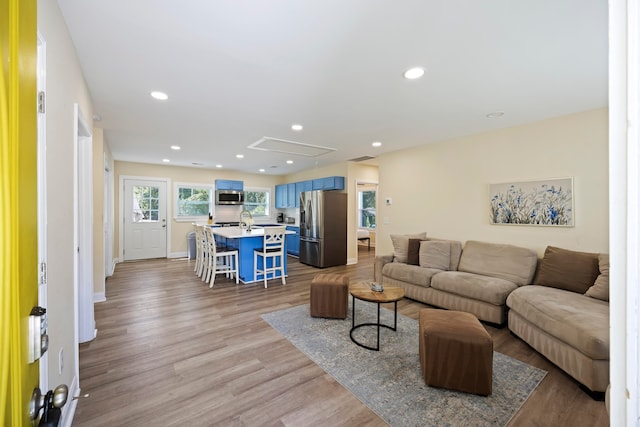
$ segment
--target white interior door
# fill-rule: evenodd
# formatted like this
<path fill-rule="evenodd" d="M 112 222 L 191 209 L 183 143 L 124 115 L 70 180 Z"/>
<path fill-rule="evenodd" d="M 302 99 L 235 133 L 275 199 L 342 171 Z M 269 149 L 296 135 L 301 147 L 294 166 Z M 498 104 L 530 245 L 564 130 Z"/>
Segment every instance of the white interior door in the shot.
<path fill-rule="evenodd" d="M 133 179 L 124 179 L 124 209 L 123 213 L 124 231 L 124 260 L 134 260 L 154 258 L 165 258 L 167 254 L 166 246 L 167 236 L 166 194 L 167 188 L 166 182 L 160 181 Z"/>

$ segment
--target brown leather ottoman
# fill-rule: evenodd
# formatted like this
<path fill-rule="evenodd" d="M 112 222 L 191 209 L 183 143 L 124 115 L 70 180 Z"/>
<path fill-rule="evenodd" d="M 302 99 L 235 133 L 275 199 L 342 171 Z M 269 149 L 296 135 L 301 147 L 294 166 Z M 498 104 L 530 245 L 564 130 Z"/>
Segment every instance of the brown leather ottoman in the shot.
<path fill-rule="evenodd" d="M 349 277 L 343 274 L 327 273 L 322 273 L 315 276 L 310 285 L 310 313 L 311 317 L 339 318 L 343 319 L 347 317 L 348 299 Z"/>
<path fill-rule="evenodd" d="M 422 309 L 419 314 L 419 346 L 420 362 L 425 382 L 429 386 L 449 389 L 486 396 L 492 394 L 493 341 L 491 337 L 476 317 L 472 314 L 464 312 L 432 309 Z"/>

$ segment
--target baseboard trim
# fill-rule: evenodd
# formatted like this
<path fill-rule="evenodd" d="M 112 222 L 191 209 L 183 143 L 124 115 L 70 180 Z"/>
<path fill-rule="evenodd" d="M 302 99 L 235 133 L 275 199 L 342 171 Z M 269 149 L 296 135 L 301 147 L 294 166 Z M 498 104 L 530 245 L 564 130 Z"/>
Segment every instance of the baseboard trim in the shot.
<path fill-rule="evenodd" d="M 95 292 L 94 295 L 93 300 L 94 298 L 94 303 L 106 302 L 106 297 L 105 292 Z"/>
<path fill-rule="evenodd" d="M 182 252 L 173 252 L 169 254 L 168 254 L 167 258 L 171 259 L 176 258 L 187 258 L 188 256 L 188 252 L 186 251 Z"/>

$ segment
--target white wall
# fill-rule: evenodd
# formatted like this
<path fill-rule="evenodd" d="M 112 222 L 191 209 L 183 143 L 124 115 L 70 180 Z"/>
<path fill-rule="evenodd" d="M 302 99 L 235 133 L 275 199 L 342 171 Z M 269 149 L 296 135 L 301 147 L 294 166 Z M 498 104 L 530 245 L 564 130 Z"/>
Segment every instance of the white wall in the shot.
<path fill-rule="evenodd" d="M 379 191 L 378 226 L 376 254 L 389 254 L 393 251 L 389 234 L 427 231 L 429 236 L 465 241 L 476 240 L 513 244 L 532 248 L 541 255 L 547 245 L 591 252 L 608 252 L 608 113 L 606 108 L 552 119 L 544 121 L 395 152 L 379 157 Z M 575 228 L 489 225 L 488 184 L 561 177 L 574 177 Z M 392 198 L 392 205 L 386 206 L 384 202 L 385 198 Z"/>
<path fill-rule="evenodd" d="M 78 364 L 74 339 L 74 196 L 73 192 L 74 184 L 74 103 L 78 103 L 85 117 L 90 119 L 93 114 L 90 97 L 70 38 L 57 3 L 50 0 L 38 0 L 38 28 L 46 43 L 46 80 L 47 94 L 46 101 L 47 129 L 46 133 L 47 155 L 47 177 L 48 199 L 47 204 L 48 226 L 48 299 L 47 306 L 48 314 L 49 350 L 48 383 L 53 387 L 59 384 L 73 385 Z M 58 370 L 58 356 L 61 349 L 64 353 L 64 367 L 61 374 Z"/>

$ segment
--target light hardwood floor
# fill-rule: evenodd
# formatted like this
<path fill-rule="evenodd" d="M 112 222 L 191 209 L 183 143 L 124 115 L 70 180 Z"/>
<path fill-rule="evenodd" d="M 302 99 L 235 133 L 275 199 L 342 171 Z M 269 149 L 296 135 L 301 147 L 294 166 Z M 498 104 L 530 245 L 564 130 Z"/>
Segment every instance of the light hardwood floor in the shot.
<path fill-rule="evenodd" d="M 310 281 L 318 271 L 347 273 L 352 281 L 372 279 L 374 250 L 361 249 L 358 264 L 319 270 L 300 263 L 289 256 L 289 275 L 285 287 L 278 280 L 271 281 L 267 290 L 261 285 L 237 285 L 219 275 L 212 290 L 193 274 L 193 261 L 164 259 L 117 264 L 115 274 L 107 280 L 106 293 L 107 301 L 96 305 L 95 312 L 98 334 L 95 340 L 80 346 L 80 383 L 83 393 L 90 393 L 89 398 L 79 400 L 73 426 L 382 426 L 387 424 L 261 319 L 261 314 L 288 307 L 308 303 Z M 608 419 L 603 402 L 594 400 L 581 389 L 577 383 L 504 328 L 499 329 L 485 325 L 493 337 L 495 350 L 548 371 L 546 377 L 511 422 L 509 426 L 608 426 Z M 425 305 L 404 298 L 398 305 L 399 312 L 414 319 Z"/>

